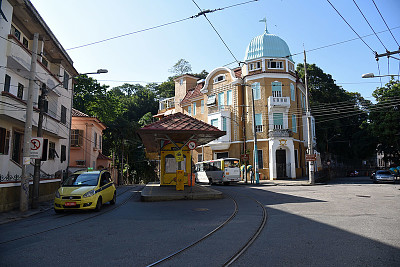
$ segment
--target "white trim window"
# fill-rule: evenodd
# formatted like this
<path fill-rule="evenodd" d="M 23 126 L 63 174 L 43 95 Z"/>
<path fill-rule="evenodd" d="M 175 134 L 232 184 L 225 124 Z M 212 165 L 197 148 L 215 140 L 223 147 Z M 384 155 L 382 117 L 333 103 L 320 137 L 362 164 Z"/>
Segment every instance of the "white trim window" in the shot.
<path fill-rule="evenodd" d="M 275 97 L 282 97 L 282 83 L 278 81 L 275 81 L 271 83 L 272 91 L 272 96 Z"/>
<path fill-rule="evenodd" d="M 283 62 L 281 61 L 268 61 L 268 69 L 283 69 Z"/>
<path fill-rule="evenodd" d="M 261 95 L 260 84 L 259 82 L 256 82 L 251 85 L 251 88 L 252 86 L 254 100 L 258 100 L 261 99 Z"/>
<path fill-rule="evenodd" d="M 216 76 L 213 81 L 214 81 L 214 85 L 216 83 L 222 82 L 226 80 L 226 76 L 225 74 L 221 74 L 217 76 Z"/>
<path fill-rule="evenodd" d="M 191 115 L 192 115 L 191 112 L 191 106 L 188 106 L 188 114 Z"/>
<path fill-rule="evenodd" d="M 262 113 L 257 113 L 259 114 L 255 114 L 255 126 L 256 132 L 261 132 L 263 131 L 262 118 Z"/>
<path fill-rule="evenodd" d="M 227 93 L 227 105 L 232 105 L 232 90 L 228 90 Z"/>
<path fill-rule="evenodd" d="M 201 100 L 201 114 L 204 114 L 204 100 Z"/>
<path fill-rule="evenodd" d="M 273 113 L 273 121 L 274 125 L 273 128 L 276 129 L 283 129 L 283 113 Z"/>
<path fill-rule="evenodd" d="M 193 116 L 197 115 L 196 114 L 196 102 L 193 102 Z"/>
<path fill-rule="evenodd" d="M 294 63 L 293 65 L 290 61 L 288 64 L 288 67 L 289 71 L 294 72 L 295 72 L 294 67 Z"/>
<path fill-rule="evenodd" d="M 250 63 L 249 66 L 249 71 L 253 71 L 261 69 L 261 62 L 253 62 L 255 63 Z"/>
<path fill-rule="evenodd" d="M 293 83 L 290 83 L 291 96 L 291 100 L 294 101 L 295 101 L 295 89 Z"/>
<path fill-rule="evenodd" d="M 292 117 L 292 131 L 295 133 L 297 133 L 297 119 L 295 114 L 293 114 Z"/>
<path fill-rule="evenodd" d="M 221 108 L 225 105 L 224 100 L 225 102 L 224 96 L 224 92 L 220 92 L 222 93 L 218 93 L 218 107 Z"/>

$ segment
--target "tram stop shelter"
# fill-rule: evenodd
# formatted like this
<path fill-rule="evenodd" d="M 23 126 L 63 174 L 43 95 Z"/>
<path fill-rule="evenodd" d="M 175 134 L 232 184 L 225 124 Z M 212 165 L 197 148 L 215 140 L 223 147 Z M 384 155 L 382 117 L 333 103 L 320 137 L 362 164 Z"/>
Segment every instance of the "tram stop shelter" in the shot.
<path fill-rule="evenodd" d="M 157 153 L 160 157 L 160 185 L 172 185 L 177 186 L 178 179 L 182 177 L 191 177 L 192 169 L 191 150 L 198 146 L 206 144 L 226 134 L 226 131 L 222 131 L 211 125 L 179 112 L 165 117 L 158 121 L 147 125 L 137 131 L 148 153 Z M 184 178 L 183 184 L 188 184 L 188 179 Z"/>

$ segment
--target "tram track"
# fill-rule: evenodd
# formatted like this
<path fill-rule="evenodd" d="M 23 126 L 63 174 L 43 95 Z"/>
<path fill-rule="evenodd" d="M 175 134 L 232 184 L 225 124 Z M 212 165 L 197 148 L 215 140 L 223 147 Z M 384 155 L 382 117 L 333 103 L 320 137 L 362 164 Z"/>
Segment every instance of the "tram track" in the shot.
<path fill-rule="evenodd" d="M 110 208 L 111 209 L 103 210 L 102 212 L 94 214 L 88 217 L 75 221 L 65 224 L 50 228 L 45 230 L 39 231 L 25 235 L 11 239 L 5 241 L 1 241 L 0 244 L 1 245 L 9 243 L 23 239 L 35 236 L 49 232 L 63 228 L 83 222 L 87 221 L 94 218 L 108 213 L 124 205 L 135 196 L 134 192 L 129 197 L 122 202 Z M 131 188 L 130 188 L 121 193 L 117 195 L 118 197 L 140 186 L 136 186 Z M 71 215 L 66 213 L 59 216 L 57 216 L 57 219 Z"/>
<path fill-rule="evenodd" d="M 224 195 L 228 196 L 234 203 L 234 210 L 228 219 L 219 225 L 214 229 L 199 239 L 185 247 L 157 261 L 147 265 L 147 267 L 155 266 L 166 262 L 176 257 L 186 251 L 205 241 L 207 239 L 215 234 L 220 230 L 226 226 L 235 218 L 239 211 L 239 207 L 237 202 L 232 195 L 226 194 Z M 261 233 L 265 226 L 267 219 L 267 212 L 265 206 L 257 200 L 253 198 L 246 195 L 245 197 L 250 199 L 257 203 L 257 206 L 261 207 L 262 213 L 262 218 L 256 230 L 244 244 L 221 266 L 229 266 L 235 262 L 253 243 L 258 237 Z"/>

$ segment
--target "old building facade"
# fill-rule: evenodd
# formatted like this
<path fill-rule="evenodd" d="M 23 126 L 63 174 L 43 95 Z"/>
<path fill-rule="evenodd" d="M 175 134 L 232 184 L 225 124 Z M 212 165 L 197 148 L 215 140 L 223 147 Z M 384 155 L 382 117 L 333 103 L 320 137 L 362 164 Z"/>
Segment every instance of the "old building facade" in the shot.
<path fill-rule="evenodd" d="M 36 71 L 34 80 L 33 99 L 32 137 L 36 137 L 37 133 L 39 113 L 38 104 L 42 91 L 45 87 L 48 92 L 45 102 L 45 113 L 43 123 L 43 137 L 48 140 L 48 146 L 44 148 L 47 155 L 47 161 L 43 161 L 41 167 L 41 187 L 47 188 L 52 194 L 58 186 L 62 173 L 68 168 L 70 137 L 71 111 L 73 91 L 72 77 L 79 75 L 71 59 L 29 0 L 6 0 L 1 2 L 0 27 L 0 143 L 0 191 L 4 188 L 11 192 L 13 188 L 18 191 L 23 162 L 23 145 L 29 82 L 32 54 L 37 53 Z M 33 51 L 33 37 L 36 32 L 39 36 L 38 51 Z M 33 175 L 33 160 L 31 159 L 28 168 L 28 174 Z M 15 196 L 15 203 L 18 198 L 18 194 L 9 194 Z M 8 194 L 7 201 L 14 202 Z M 43 194 L 47 190 L 41 190 Z"/>
<path fill-rule="evenodd" d="M 289 48 L 285 41 L 266 30 L 263 34 L 252 39 L 247 48 L 242 66 L 234 69 L 220 67 L 212 70 L 204 80 L 200 80 L 193 76 L 186 74 L 175 79 L 175 97 L 161 100 L 158 118 L 176 112 L 183 112 L 219 128 L 228 133 L 222 137 L 196 149 L 193 153 L 194 162 L 225 157 L 248 158 L 248 164 L 254 164 L 254 138 L 256 134 L 257 144 L 258 168 L 262 179 L 272 179 L 298 178 L 306 175 L 306 164 L 305 157 L 307 145 L 306 110 L 306 94 L 304 85 L 295 72 L 295 63 L 291 56 Z"/>

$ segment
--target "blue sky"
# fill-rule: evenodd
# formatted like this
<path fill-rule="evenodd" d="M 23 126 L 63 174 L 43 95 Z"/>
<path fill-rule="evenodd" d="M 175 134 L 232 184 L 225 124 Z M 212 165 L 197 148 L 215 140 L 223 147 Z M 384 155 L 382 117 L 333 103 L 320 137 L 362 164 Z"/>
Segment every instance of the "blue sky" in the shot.
<path fill-rule="evenodd" d="M 71 48 L 187 18 L 200 12 L 192 0 L 151 0 L 146 1 L 126 0 L 99 0 L 93 1 L 83 0 L 30 0 L 36 8 L 73 60 L 75 68 L 81 73 L 94 71 L 100 68 L 107 68 L 110 73 L 93 76 L 102 84 L 107 84 L 111 87 L 122 85 L 125 81 L 131 83 L 162 82 L 172 75 L 169 70 L 179 59 L 184 58 L 191 64 L 193 72 L 200 72 L 204 69 L 209 72 L 218 67 L 231 63 L 234 59 L 204 17 L 199 17 L 159 28 L 76 49 Z M 310 50 L 357 38 L 357 36 L 336 12 L 326 0 L 261 0 L 218 11 L 207 15 L 234 55 L 239 60 L 243 60 L 246 48 L 252 38 L 263 33 L 265 25 L 258 21 L 267 17 L 269 32 L 277 35 L 287 42 L 296 64 L 303 62 L 303 48 Z M 379 78 L 369 79 L 362 79 L 360 75 L 371 72 L 378 75 L 378 65 L 371 50 L 384 54 L 385 49 L 374 34 L 363 39 L 371 48 L 367 47 L 360 39 L 329 47 L 307 52 L 307 62 L 316 64 L 335 79 L 338 85 L 351 92 L 359 92 L 368 99 L 372 100 L 371 95 L 374 89 L 381 84 Z M 388 31 L 372 0 L 356 0 L 356 2 L 376 32 L 386 31 L 377 35 L 389 51 L 399 50 L 399 46 Z M 349 0 L 329 0 L 361 37 L 373 33 L 354 3 Z M 374 0 L 389 27 L 396 39 L 400 44 L 400 0 Z M 241 3 L 248 0 L 194 0 L 203 9 L 215 9 Z M 400 60 L 390 59 L 384 57 L 379 60 L 380 74 L 399 74 Z M 389 78 L 382 78 L 383 85 Z M 228 66 L 236 67 L 236 63 Z"/>

